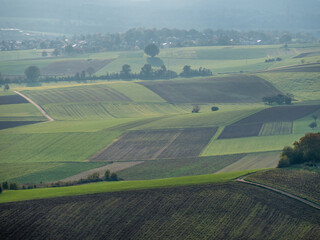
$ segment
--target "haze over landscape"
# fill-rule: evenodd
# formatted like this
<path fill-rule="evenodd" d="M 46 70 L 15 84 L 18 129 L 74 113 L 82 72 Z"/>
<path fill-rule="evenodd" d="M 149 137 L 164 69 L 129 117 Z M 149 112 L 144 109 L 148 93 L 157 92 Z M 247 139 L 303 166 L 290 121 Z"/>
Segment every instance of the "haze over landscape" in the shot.
<path fill-rule="evenodd" d="M 149 239 L 298 239 L 320 239 L 320 0 L 262 0 L 68 0 L 0 0 L 0 239 Z"/>

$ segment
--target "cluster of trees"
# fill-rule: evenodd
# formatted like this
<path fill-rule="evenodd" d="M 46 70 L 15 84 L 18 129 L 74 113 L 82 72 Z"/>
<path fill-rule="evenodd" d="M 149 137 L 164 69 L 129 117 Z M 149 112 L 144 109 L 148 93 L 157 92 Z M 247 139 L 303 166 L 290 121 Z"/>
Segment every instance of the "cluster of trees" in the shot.
<path fill-rule="evenodd" d="M 276 58 L 266 59 L 265 61 L 266 63 L 278 61 L 282 61 L 282 58 L 278 57 Z"/>
<path fill-rule="evenodd" d="M 278 94 L 278 95 L 263 97 L 262 100 L 265 104 L 269 104 L 270 105 L 274 103 L 279 104 L 291 104 L 293 100 L 292 96 L 288 94 L 286 95 Z"/>
<path fill-rule="evenodd" d="M 4 190 L 17 190 L 19 189 L 19 185 L 18 184 L 14 182 L 10 183 L 6 181 L 4 183 L 3 181 L 1 185 L 0 183 L 0 193 Z"/>
<path fill-rule="evenodd" d="M 316 133 L 308 133 L 298 141 L 294 141 L 293 147 L 287 146 L 283 148 L 278 166 L 280 168 L 287 167 L 293 164 L 299 164 L 308 162 L 317 163 L 315 162 L 320 162 L 320 153 L 319 149 L 320 145 L 320 132 Z"/>
<path fill-rule="evenodd" d="M 0 49 L 4 51 L 24 49 L 57 49 L 61 53 L 68 54 L 67 46 L 73 46 L 69 50 L 80 53 L 121 50 L 126 50 L 143 49 L 148 43 L 153 42 L 159 46 L 168 47 L 208 46 L 219 45 L 233 45 L 264 44 L 280 44 L 290 43 L 294 39 L 299 42 L 315 42 L 316 38 L 308 33 L 293 33 L 274 31 L 249 31 L 249 32 L 230 30 L 218 30 L 206 29 L 202 31 L 198 31 L 194 29 L 187 30 L 183 29 L 170 29 L 166 28 L 160 29 L 152 29 L 134 28 L 122 33 L 92 34 L 83 35 L 83 34 L 74 35 L 73 37 L 62 36 L 55 39 L 21 40 L 8 40 L 0 42 Z"/>

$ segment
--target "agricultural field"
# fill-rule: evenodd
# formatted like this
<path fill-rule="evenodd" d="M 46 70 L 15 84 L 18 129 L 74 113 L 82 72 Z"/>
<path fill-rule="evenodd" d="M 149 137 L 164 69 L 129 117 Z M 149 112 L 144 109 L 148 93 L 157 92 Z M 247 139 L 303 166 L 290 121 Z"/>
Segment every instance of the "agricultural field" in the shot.
<path fill-rule="evenodd" d="M 15 94 L 14 95 L 10 95 L 0 96 L 0 105 L 16 104 L 27 103 L 29 102 L 24 98 L 19 95 Z"/>
<path fill-rule="evenodd" d="M 127 238 L 134 239 L 178 239 L 204 239 L 208 238 L 223 239 L 316 239 L 320 234 L 319 212 L 297 201 L 263 189 L 239 183 L 220 183 L 181 187 L 165 188 L 150 190 L 131 191 L 39 200 L 1 204 L 0 208 L 1 232 L 4 238 L 16 239 L 20 238 L 29 239 L 73 239 L 77 238 L 86 239 L 123 239 Z"/>
<path fill-rule="evenodd" d="M 130 160 L 153 160 L 159 158 L 178 158 L 190 156 L 198 156 L 204 147 L 206 146 L 217 130 L 217 128 L 196 128 L 194 129 L 180 129 L 160 130 L 138 131 L 132 131 L 125 134 L 117 141 L 92 158 L 91 161 Z"/>
<path fill-rule="evenodd" d="M 320 178 L 320 171 L 313 171 L 296 168 L 289 169 L 276 169 L 265 171 L 260 172 L 256 174 L 250 176 L 245 179 L 264 184 L 278 188 L 302 197 L 316 203 L 320 204 L 320 190 L 319 186 Z"/>
<path fill-rule="evenodd" d="M 92 74 L 99 71 L 100 69 L 104 67 L 109 63 L 113 61 L 112 59 L 104 60 L 93 59 L 88 59 L 86 60 L 67 60 L 54 62 L 42 68 L 41 71 L 42 75 L 57 76 L 72 76 L 83 71 L 87 71 L 87 69 L 92 68 Z"/>
<path fill-rule="evenodd" d="M 263 124 L 259 133 L 259 136 L 278 135 L 283 134 L 292 134 L 293 132 L 293 122 L 268 122 L 270 123 L 265 123 Z"/>
<path fill-rule="evenodd" d="M 262 97 L 272 95 L 280 94 L 280 92 L 270 84 L 264 80 L 256 76 L 250 75 L 234 75 L 236 76 L 219 77 L 180 81 L 179 80 L 169 81 L 146 81 L 139 83 L 153 91 L 167 101 L 171 103 L 231 103 L 235 102 L 240 103 L 252 103 L 261 102 Z"/>
<path fill-rule="evenodd" d="M 137 180 L 156 179 L 172 177 L 189 176 L 195 175 L 208 174 L 217 172 L 227 166 L 237 161 L 247 154 L 236 154 L 234 155 L 211 156 L 209 157 L 193 157 L 170 159 L 160 159 L 152 161 L 146 161 L 140 164 L 130 168 L 119 171 L 118 174 L 120 177 L 126 180 Z"/>
<path fill-rule="evenodd" d="M 219 136 L 218 139 L 224 139 L 248 137 L 254 136 L 258 136 L 261 128 L 262 127 L 262 123 L 261 123 L 257 122 L 259 123 L 254 123 L 238 125 L 230 125 L 225 127 L 223 131 Z"/>

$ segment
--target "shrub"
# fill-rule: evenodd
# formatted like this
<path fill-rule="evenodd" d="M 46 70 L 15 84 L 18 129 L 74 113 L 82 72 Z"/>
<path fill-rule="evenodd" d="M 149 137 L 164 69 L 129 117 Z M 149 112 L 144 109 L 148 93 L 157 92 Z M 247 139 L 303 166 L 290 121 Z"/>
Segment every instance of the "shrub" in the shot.
<path fill-rule="evenodd" d="M 106 170 L 104 175 L 105 179 L 105 181 L 109 181 L 110 179 L 110 171 L 108 170 Z"/>
<path fill-rule="evenodd" d="M 8 190 L 9 188 L 8 182 L 6 181 L 7 182 L 3 182 L 2 185 L 3 189 L 4 189 Z"/>
<path fill-rule="evenodd" d="M 0 195 L 2 192 L 2 186 L 0 184 Z"/>
<path fill-rule="evenodd" d="M 213 111 L 218 111 L 219 109 L 219 108 L 214 106 L 210 109 Z"/>
<path fill-rule="evenodd" d="M 110 176 L 110 180 L 108 181 L 118 181 L 119 179 L 116 173 L 112 173 Z"/>

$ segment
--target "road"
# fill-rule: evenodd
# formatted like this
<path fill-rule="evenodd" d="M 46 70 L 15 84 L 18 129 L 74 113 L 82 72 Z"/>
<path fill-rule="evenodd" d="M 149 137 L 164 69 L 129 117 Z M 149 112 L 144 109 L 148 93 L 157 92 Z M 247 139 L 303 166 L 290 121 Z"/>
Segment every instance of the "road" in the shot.
<path fill-rule="evenodd" d="M 32 100 L 26 96 L 21 93 L 17 91 L 13 91 L 17 94 L 23 97 L 24 98 L 36 107 L 43 115 L 45 117 L 51 122 L 52 121 L 54 121 L 54 119 L 47 114 L 41 107 Z"/>
<path fill-rule="evenodd" d="M 252 182 L 244 180 L 243 178 L 239 178 L 235 180 L 238 182 L 240 182 L 252 185 L 257 186 L 273 191 L 281 194 L 296 200 L 308 205 L 319 210 L 320 210 L 320 205 L 317 204 L 302 198 L 295 195 L 279 189 L 262 184 Z"/>

